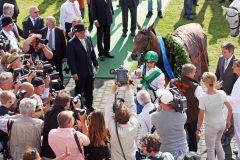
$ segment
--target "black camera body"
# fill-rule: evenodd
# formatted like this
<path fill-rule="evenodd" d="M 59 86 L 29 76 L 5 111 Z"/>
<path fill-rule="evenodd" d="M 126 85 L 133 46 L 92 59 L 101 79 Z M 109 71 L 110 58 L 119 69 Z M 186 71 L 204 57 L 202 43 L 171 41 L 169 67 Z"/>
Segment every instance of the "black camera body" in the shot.
<path fill-rule="evenodd" d="M 171 106 L 173 107 L 176 112 L 184 113 L 187 109 L 187 100 L 185 96 L 180 92 L 176 86 L 175 86 L 171 88 L 169 88 L 169 90 L 173 95 L 173 101 L 171 102 Z"/>
<path fill-rule="evenodd" d="M 20 100 L 19 101 L 23 99 L 25 94 L 28 92 L 25 90 L 21 90 L 17 92 L 19 93 L 16 94 L 16 99 Z"/>
<path fill-rule="evenodd" d="M 128 70 L 127 70 L 121 65 L 120 67 L 116 69 L 112 69 L 110 70 L 110 74 L 115 74 L 116 76 L 117 82 L 120 86 L 124 85 L 128 83 L 128 75 L 127 77 Z"/>
<path fill-rule="evenodd" d="M 75 108 L 71 111 L 73 111 L 73 116 L 75 120 L 80 120 L 79 117 L 79 113 L 81 115 L 85 114 L 87 109 L 85 107 L 83 108 Z"/>
<path fill-rule="evenodd" d="M 45 39 L 36 38 L 36 45 L 40 44 L 38 43 L 45 44 L 45 45 L 49 42 L 47 41 L 49 40 Z"/>
<path fill-rule="evenodd" d="M 9 44 L 10 46 L 10 40 L 1 35 L 0 36 L 0 50 L 1 50 L 7 51 L 8 49 Z"/>

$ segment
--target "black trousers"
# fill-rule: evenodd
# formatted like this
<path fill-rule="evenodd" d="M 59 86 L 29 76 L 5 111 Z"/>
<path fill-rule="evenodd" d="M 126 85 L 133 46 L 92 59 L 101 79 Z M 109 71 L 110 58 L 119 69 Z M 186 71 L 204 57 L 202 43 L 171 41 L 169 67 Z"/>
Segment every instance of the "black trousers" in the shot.
<path fill-rule="evenodd" d="M 231 160 L 232 158 L 232 152 L 231 145 L 231 141 L 234 135 L 234 131 L 233 116 L 231 119 L 231 126 L 226 132 L 225 130 L 222 136 L 221 142 L 223 147 L 223 149 L 225 153 L 225 159 L 227 160 Z"/>
<path fill-rule="evenodd" d="M 67 40 L 69 40 L 71 37 L 68 36 L 69 31 L 70 32 L 72 25 L 72 23 L 65 22 L 65 29 L 66 33 L 65 31 L 66 35 L 65 35 Z"/>
<path fill-rule="evenodd" d="M 133 7 L 133 5 L 129 4 L 125 5 L 123 5 L 121 6 L 122 12 L 122 17 L 123 27 L 123 31 L 125 34 L 128 30 L 128 10 L 130 10 L 131 18 L 131 29 L 130 27 L 131 32 L 135 32 L 136 28 L 137 20 L 137 7 Z M 130 1 L 129 3 L 131 3 Z"/>
<path fill-rule="evenodd" d="M 100 25 L 97 29 L 97 47 L 99 52 L 99 56 L 103 56 L 105 54 L 109 52 L 110 48 L 110 25 Z"/>
<path fill-rule="evenodd" d="M 187 123 L 185 124 L 185 128 L 188 134 L 188 139 L 189 137 L 188 141 L 189 151 L 192 151 L 197 152 L 197 137 L 195 131 L 196 133 L 197 125 L 197 119 L 189 123 Z"/>
<path fill-rule="evenodd" d="M 53 54 L 53 58 L 52 58 L 51 62 L 55 67 L 56 65 L 56 71 L 59 72 L 59 76 L 62 82 L 63 82 L 64 78 L 63 80 L 62 66 L 62 60 L 58 57 L 56 56 L 59 56 L 58 53 L 57 54 L 55 50 L 52 50 Z"/>
<path fill-rule="evenodd" d="M 78 81 L 75 81 L 75 95 L 79 94 L 84 95 L 86 101 L 85 102 L 85 107 L 89 109 L 90 108 L 92 107 L 93 101 L 93 96 L 94 82 L 94 78 L 91 76 L 82 77 L 78 75 L 79 78 Z"/>
<path fill-rule="evenodd" d="M 88 14 L 89 22 L 89 26 L 93 26 L 93 21 L 91 7 L 89 3 L 88 5 Z"/>

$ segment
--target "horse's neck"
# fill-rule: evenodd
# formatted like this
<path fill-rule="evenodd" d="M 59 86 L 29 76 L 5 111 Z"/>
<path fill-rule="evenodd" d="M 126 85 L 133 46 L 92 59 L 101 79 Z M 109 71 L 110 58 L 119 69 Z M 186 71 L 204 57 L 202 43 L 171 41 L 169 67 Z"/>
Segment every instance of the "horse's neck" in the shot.
<path fill-rule="evenodd" d="M 154 36 L 153 41 L 153 45 L 152 50 L 158 53 L 159 56 L 161 53 L 160 43 L 159 42 L 157 36 Z"/>
<path fill-rule="evenodd" d="M 239 0 L 235 0 L 229 5 L 229 7 L 233 7 L 236 8 L 240 13 L 240 1 Z"/>

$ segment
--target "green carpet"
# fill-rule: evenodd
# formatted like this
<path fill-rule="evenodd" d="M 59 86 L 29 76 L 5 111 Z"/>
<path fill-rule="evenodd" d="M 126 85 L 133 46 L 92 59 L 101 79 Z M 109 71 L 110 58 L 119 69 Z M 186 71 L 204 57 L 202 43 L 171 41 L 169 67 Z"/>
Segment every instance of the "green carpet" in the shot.
<path fill-rule="evenodd" d="M 129 35 L 130 33 L 130 11 L 129 14 L 128 30 L 128 35 L 125 39 L 121 37 L 122 31 L 122 21 L 121 8 L 117 7 L 116 7 L 118 3 L 118 0 L 114 0 L 113 3 L 114 12 L 113 23 L 111 26 L 111 50 L 110 48 L 111 54 L 115 56 L 114 59 L 105 58 L 105 61 L 99 61 L 100 69 L 96 76 L 96 78 L 114 78 L 114 75 L 109 74 L 109 70 L 113 68 L 117 68 L 121 65 L 122 65 L 127 69 L 130 71 L 133 66 L 136 66 L 136 62 L 133 62 L 130 57 L 134 42 L 134 38 Z M 137 19 L 138 23 L 142 26 L 148 26 L 153 23 L 157 24 L 160 21 L 157 17 L 157 6 L 156 1 L 153 0 L 153 15 L 150 19 L 146 19 L 147 9 L 147 0 L 140 0 L 140 3 L 138 7 L 138 13 Z M 95 40 L 97 39 L 96 34 L 96 29 L 95 26 L 93 30 L 91 33 L 95 50 L 96 55 L 98 56 L 98 51 L 96 45 L 97 41 Z M 163 6 L 163 11 L 169 1 L 167 0 L 162 0 Z"/>

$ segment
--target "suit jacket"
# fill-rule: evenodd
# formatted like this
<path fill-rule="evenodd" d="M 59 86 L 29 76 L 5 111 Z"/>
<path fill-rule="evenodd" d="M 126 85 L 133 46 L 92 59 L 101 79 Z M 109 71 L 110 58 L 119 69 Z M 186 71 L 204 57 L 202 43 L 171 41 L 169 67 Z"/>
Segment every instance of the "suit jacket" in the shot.
<path fill-rule="evenodd" d="M 35 26 L 33 26 L 32 22 L 30 18 L 30 17 L 28 18 L 22 22 L 23 28 L 23 32 L 24 38 L 28 38 L 29 34 L 32 33 L 41 34 L 41 30 L 44 26 L 44 19 L 40 17 L 39 16 L 36 20 Z"/>
<path fill-rule="evenodd" d="M 122 6 L 127 6 L 129 3 L 128 1 L 131 1 L 130 5 L 131 3 L 133 5 L 133 7 L 137 7 L 139 3 L 139 0 L 119 0 L 119 5 Z"/>
<path fill-rule="evenodd" d="M 56 55 L 52 55 L 54 56 L 53 58 L 55 59 L 56 57 L 57 61 L 61 62 L 64 57 L 65 59 L 66 55 L 66 43 L 64 34 L 63 30 L 57 27 L 55 27 L 55 38 L 54 36 L 55 42 L 55 49 Z M 45 39 L 47 38 L 48 27 L 46 27 L 42 29 L 42 38 Z"/>
<path fill-rule="evenodd" d="M 112 2 L 111 0 L 92 0 L 91 2 L 90 0 L 91 12 L 92 10 L 93 21 L 96 20 L 98 20 L 99 24 L 102 25 L 111 25 L 111 24 L 113 20 L 112 16 L 114 13 L 113 9 Z"/>
<path fill-rule="evenodd" d="M 1 15 L 4 13 L 2 12 L 4 3 L 9 3 L 14 5 L 14 14 L 12 18 L 15 19 L 16 19 L 19 13 L 19 10 L 16 0 L 0 0 L 0 15 Z"/>
<path fill-rule="evenodd" d="M 215 75 L 216 73 L 217 80 L 222 81 L 223 81 L 223 84 L 222 89 L 228 94 L 226 95 L 230 95 L 234 84 L 237 79 L 237 75 L 233 73 L 232 67 L 233 63 L 233 61 L 235 58 L 235 56 L 233 56 L 228 66 L 225 71 L 224 73 L 224 58 L 225 57 L 221 56 L 218 61 L 216 72 Z"/>
<path fill-rule="evenodd" d="M 77 74 L 79 78 L 84 78 L 90 75 L 91 76 L 93 76 L 94 75 L 93 70 L 93 66 L 98 66 L 98 61 L 97 61 L 93 45 L 90 37 L 87 37 L 85 41 L 87 49 L 87 51 L 86 51 L 81 42 L 75 35 L 68 43 L 67 46 L 67 56 L 68 64 L 71 70 L 72 75 Z"/>

